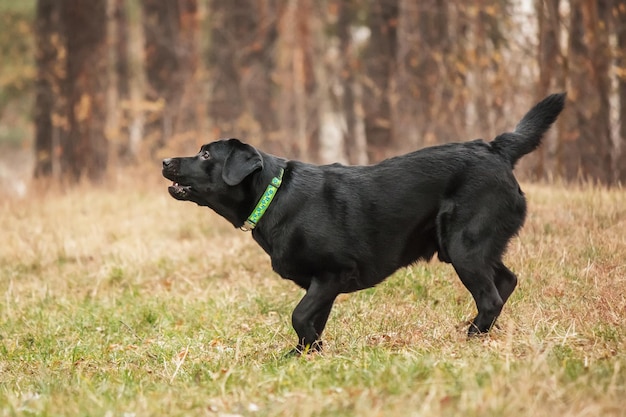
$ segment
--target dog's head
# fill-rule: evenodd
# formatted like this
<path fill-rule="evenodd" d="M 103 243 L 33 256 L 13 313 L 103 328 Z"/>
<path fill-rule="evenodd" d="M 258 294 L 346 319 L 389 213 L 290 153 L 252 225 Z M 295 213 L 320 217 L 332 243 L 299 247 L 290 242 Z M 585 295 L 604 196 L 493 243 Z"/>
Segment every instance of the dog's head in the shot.
<path fill-rule="evenodd" d="M 213 142 L 202 146 L 198 154 L 190 157 L 180 157 L 163 159 L 162 176 L 174 182 L 168 189 L 171 196 L 178 200 L 192 201 L 200 205 L 210 207 L 232 222 L 238 213 L 240 205 L 246 206 L 245 201 L 250 197 L 246 185 L 246 179 L 259 170 L 263 170 L 263 158 L 259 151 L 253 147 L 243 143 L 236 139 L 228 139 Z"/>

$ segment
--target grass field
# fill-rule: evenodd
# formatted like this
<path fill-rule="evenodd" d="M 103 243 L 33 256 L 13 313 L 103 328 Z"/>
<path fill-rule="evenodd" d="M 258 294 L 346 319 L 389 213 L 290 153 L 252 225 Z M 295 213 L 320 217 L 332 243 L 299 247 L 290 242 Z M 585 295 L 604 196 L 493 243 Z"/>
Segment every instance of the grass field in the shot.
<path fill-rule="evenodd" d="M 475 314 L 473 302 L 449 266 L 434 261 L 401 270 L 378 287 L 339 298 L 324 335 L 325 352 L 300 358 L 283 357 L 297 340 L 290 324 L 290 314 L 303 291 L 272 273 L 268 258 L 248 235 L 235 229 L 209 210 L 170 199 L 165 183 L 136 185 L 122 178 L 106 187 L 43 192 L 41 196 L 0 200 L 0 416 L 34 415 L 65 416 L 399 416 L 626 416 L 626 191 L 525 184 L 531 213 L 520 236 L 511 243 L 506 260 L 520 278 L 520 285 L 505 308 L 498 327 L 490 336 L 467 340 L 465 322 Z"/>

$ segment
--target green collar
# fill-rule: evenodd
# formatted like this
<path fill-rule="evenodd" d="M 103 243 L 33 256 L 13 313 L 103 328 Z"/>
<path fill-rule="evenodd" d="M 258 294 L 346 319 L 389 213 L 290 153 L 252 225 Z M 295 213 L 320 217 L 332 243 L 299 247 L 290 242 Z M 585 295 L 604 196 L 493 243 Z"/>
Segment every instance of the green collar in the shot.
<path fill-rule="evenodd" d="M 282 167 L 278 176 L 273 178 L 267 187 L 264 194 L 258 202 L 255 208 L 244 223 L 244 224 L 240 229 L 243 231 L 250 231 L 255 228 L 257 224 L 270 205 L 278 190 L 281 185 L 284 172 Z"/>

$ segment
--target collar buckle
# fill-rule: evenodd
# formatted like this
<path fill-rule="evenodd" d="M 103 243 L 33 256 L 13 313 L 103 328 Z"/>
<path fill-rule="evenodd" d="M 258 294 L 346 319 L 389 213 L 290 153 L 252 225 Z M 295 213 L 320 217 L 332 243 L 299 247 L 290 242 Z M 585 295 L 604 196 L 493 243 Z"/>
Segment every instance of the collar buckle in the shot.
<path fill-rule="evenodd" d="M 240 227 L 240 230 L 246 232 L 248 232 L 255 228 L 256 224 L 253 224 L 250 220 L 246 220 L 244 223 L 244 225 Z"/>

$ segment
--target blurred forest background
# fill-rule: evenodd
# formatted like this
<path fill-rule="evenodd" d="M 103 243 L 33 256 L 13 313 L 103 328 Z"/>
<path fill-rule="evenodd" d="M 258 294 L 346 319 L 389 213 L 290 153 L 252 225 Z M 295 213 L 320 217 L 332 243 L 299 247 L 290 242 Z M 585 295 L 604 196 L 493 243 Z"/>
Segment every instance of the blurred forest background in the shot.
<path fill-rule="evenodd" d="M 5 162 L 0 167 L 0 178 L 14 184 L 16 176 L 7 159 L 35 178 L 50 178 L 68 184 L 82 180 L 102 181 L 109 171 L 131 162 L 157 162 L 162 157 L 196 152 L 200 144 L 222 137 L 238 137 L 273 154 L 315 162 L 374 163 L 386 157 L 433 144 L 491 137 L 512 127 L 536 100 L 552 92 L 568 91 L 568 107 L 538 152 L 524 159 L 517 170 L 527 179 L 560 179 L 608 184 L 626 183 L 626 0 L 478 0 L 473 2 L 421 0 L 0 0 L 0 146 Z M 13 149 L 28 153 L 29 159 L 15 159 Z"/>

